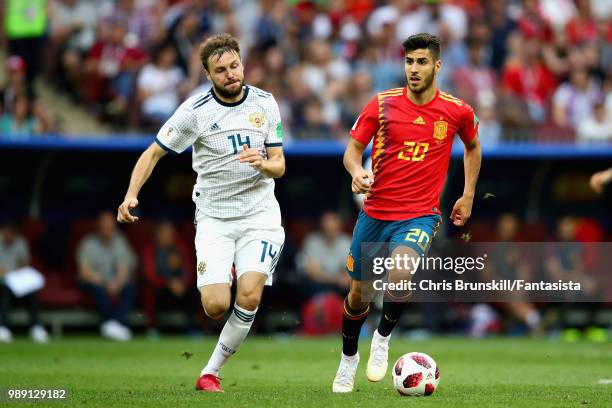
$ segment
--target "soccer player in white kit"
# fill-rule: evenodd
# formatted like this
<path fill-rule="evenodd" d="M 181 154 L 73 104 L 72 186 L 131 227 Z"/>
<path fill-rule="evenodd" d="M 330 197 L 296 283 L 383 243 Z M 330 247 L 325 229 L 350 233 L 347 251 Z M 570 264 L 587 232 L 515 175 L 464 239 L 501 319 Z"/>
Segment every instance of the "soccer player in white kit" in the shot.
<path fill-rule="evenodd" d="M 280 178 L 285 172 L 285 161 L 282 146 L 282 126 L 278 106 L 272 94 L 244 84 L 244 69 L 237 40 L 228 34 L 220 34 L 207 39 L 200 47 L 200 55 L 205 72 L 212 85 L 210 92 L 194 96 L 185 101 L 161 128 L 154 142 L 143 153 L 134 167 L 125 199 L 118 209 L 118 222 L 135 223 L 139 218 L 129 213 L 138 205 L 137 196 L 159 159 L 167 153 L 178 154 L 192 146 L 193 169 L 197 174 L 197 181 L 193 191 L 193 199 L 196 205 L 196 226 L 197 284 L 205 314 L 214 319 L 221 319 L 230 307 L 232 278 L 231 271 L 234 263 L 237 279 L 236 298 L 232 312 L 222 330 L 218 343 L 196 383 L 196 390 L 221 392 L 219 370 L 245 339 L 255 317 L 264 286 L 269 285 L 284 242 L 284 235 L 278 203 L 274 195 L 274 178 Z"/>

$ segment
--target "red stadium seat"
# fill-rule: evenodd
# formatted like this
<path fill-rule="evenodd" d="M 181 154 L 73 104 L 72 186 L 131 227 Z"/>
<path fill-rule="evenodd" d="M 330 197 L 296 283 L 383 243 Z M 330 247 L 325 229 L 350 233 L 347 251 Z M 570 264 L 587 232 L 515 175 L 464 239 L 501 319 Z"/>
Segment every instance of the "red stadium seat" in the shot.
<path fill-rule="evenodd" d="M 41 303 L 46 308 L 68 308 L 78 306 L 89 306 L 94 304 L 86 297 L 82 295 L 76 284 L 76 281 L 66 274 L 59 271 L 50 271 L 45 274 L 46 281 L 46 285 L 40 292 L 38 298 Z"/>
<path fill-rule="evenodd" d="M 154 240 L 155 228 L 155 224 L 151 220 L 141 219 L 136 223 L 125 225 L 123 230 L 135 254 L 140 254 L 147 243 L 148 244 Z"/>
<path fill-rule="evenodd" d="M 318 220 L 311 219 L 309 218 L 305 219 L 301 219 L 297 218 L 286 222 L 285 228 L 287 235 L 291 236 L 295 242 L 296 248 L 301 248 L 304 240 L 308 234 L 312 232 L 317 230 L 318 226 Z"/>

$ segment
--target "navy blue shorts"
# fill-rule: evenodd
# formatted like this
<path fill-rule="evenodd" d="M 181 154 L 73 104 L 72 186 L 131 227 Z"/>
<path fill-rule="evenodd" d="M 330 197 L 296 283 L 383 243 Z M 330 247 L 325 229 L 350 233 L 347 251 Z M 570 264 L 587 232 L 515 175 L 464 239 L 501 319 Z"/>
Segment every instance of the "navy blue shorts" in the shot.
<path fill-rule="evenodd" d="M 352 279 L 359 281 L 372 279 L 374 276 L 362 276 L 362 262 L 364 258 L 362 251 L 362 243 L 378 243 L 392 249 L 398 246 L 404 246 L 414 249 L 419 256 L 426 256 L 441 220 L 440 215 L 428 215 L 401 221 L 389 221 L 374 219 L 361 210 L 354 228 L 352 241 L 346 267 L 347 271 Z"/>

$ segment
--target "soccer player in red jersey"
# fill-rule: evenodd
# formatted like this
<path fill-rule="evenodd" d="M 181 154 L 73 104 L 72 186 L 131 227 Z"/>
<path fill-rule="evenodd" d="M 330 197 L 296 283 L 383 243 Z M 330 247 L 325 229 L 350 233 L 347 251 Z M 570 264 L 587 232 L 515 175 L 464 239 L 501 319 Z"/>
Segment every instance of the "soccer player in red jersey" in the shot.
<path fill-rule="evenodd" d="M 352 177 L 352 192 L 367 194 L 353 233 L 353 239 L 347 262 L 347 270 L 351 278 L 350 290 L 345 300 L 342 332 L 343 348 L 340 365 L 333 383 L 333 392 L 351 392 L 359 359 L 357 348 L 359 333 L 369 311 L 369 304 L 374 294 L 372 271 L 362 270 L 362 243 L 387 243 L 392 251 L 391 256 L 419 257 L 426 255 L 440 221 L 440 195 L 446 178 L 454 135 L 458 134 L 464 145 L 465 182 L 463 195 L 456 201 L 450 217 L 454 225 L 463 226 L 470 217 L 481 160 L 481 150 L 478 138 L 478 119 L 471 107 L 463 101 L 439 90 L 436 85 L 436 76 L 441 68 L 439 37 L 428 34 L 416 34 L 404 41 L 406 86 L 379 93 L 369 101 L 353 126 L 344 156 L 344 165 Z M 366 374 L 370 381 L 379 381 L 386 375 L 390 334 L 401 315 L 404 303 L 393 297 L 394 293 L 387 291 L 379 325 L 373 336 Z M 373 138 L 372 172 L 362 168 L 362 159 L 365 148 Z M 394 282 L 410 278 L 410 270 L 391 270 L 388 280 Z"/>

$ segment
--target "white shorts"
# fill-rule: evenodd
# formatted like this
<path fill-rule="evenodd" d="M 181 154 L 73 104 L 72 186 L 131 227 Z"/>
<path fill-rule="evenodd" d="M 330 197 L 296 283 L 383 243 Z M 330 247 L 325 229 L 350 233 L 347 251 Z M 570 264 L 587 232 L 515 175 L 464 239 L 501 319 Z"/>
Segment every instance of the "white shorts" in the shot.
<path fill-rule="evenodd" d="M 266 285 L 272 285 L 272 276 L 283 247 L 285 235 L 281 222 L 280 210 L 277 202 L 273 199 L 265 210 L 254 215 L 242 218 L 223 219 L 208 217 L 197 211 L 196 216 L 196 233 L 195 244 L 197 260 L 196 270 L 197 276 L 197 287 L 200 288 L 206 285 L 232 282 L 232 265 L 235 265 L 236 275 L 238 279 L 246 272 L 260 272 L 268 276 Z"/>

